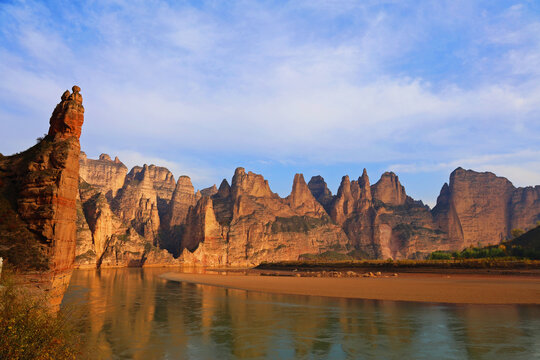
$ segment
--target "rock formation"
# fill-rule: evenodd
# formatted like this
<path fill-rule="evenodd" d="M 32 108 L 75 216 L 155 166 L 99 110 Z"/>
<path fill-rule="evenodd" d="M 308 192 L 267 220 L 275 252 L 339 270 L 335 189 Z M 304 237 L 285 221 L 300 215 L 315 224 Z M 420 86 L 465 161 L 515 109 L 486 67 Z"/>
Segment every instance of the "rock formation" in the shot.
<path fill-rule="evenodd" d="M 53 307 L 58 306 L 70 279 L 75 255 L 77 228 L 77 204 L 80 147 L 79 139 L 84 118 L 84 110 L 79 86 L 72 86 L 73 93 L 64 92 L 50 119 L 50 128 L 47 136 L 25 152 L 7 157 L 0 157 L 0 205 L 2 214 L 0 214 L 0 256 L 5 258 L 10 264 L 22 272 L 34 284 L 50 293 L 50 302 Z"/>
<path fill-rule="evenodd" d="M 186 230 L 181 242 L 182 256 L 183 262 L 209 266 L 252 266 L 264 261 L 293 260 L 306 253 L 318 253 L 332 250 L 347 251 L 347 238 L 339 226 L 333 224 L 323 208 L 311 194 L 301 174 L 295 176 L 291 195 L 284 200 L 272 192 L 267 181 L 260 175 L 237 168 L 233 177 L 231 186 L 224 180 L 216 194 L 211 197 L 203 196 L 196 205 L 189 210 L 185 226 Z"/>
<path fill-rule="evenodd" d="M 230 185 L 224 178 L 218 189 L 214 186 L 195 192 L 189 176 L 181 176 L 173 188 L 174 179 L 168 170 L 153 165 L 133 168 L 122 182 L 119 174 L 120 162 L 102 154 L 99 160 L 81 159 L 86 169 L 81 174 L 80 206 L 78 231 L 77 264 L 81 267 L 108 266 L 136 266 L 161 263 L 166 265 L 179 263 L 215 266 L 249 266 L 265 261 L 294 260 L 303 254 L 315 254 L 327 251 L 352 252 L 357 256 L 376 258 L 424 258 L 436 250 L 460 250 L 468 246 L 496 243 L 509 237 L 512 228 L 528 228 L 540 219 L 540 186 L 515 189 L 505 178 L 458 169 L 451 175 L 450 183 L 443 186 L 436 206 L 432 211 L 421 202 L 410 198 L 395 173 L 387 172 L 372 186 L 366 169 L 356 181 L 344 175 L 336 196 L 332 195 L 322 177 L 314 176 L 307 185 L 301 174 L 295 175 L 290 196 L 283 199 L 272 191 L 263 176 L 237 168 Z M 123 186 L 110 186 L 111 181 Z M 180 258 L 173 261 L 171 254 Z"/>
<path fill-rule="evenodd" d="M 308 187 L 312 194 L 319 203 L 321 203 L 328 213 L 330 212 L 330 206 L 333 200 L 332 192 L 328 188 L 326 182 L 322 176 L 313 176 L 308 183 Z"/>
<path fill-rule="evenodd" d="M 206 188 L 205 188 L 201 190 L 200 191 L 201 196 L 211 196 L 215 195 L 218 191 L 218 190 L 215 184 L 213 186 Z"/>
<path fill-rule="evenodd" d="M 457 168 L 450 176 L 450 183 L 444 185 L 437 200 L 437 204 L 433 210 L 433 214 L 442 231 L 446 232 L 449 242 L 458 244 L 463 248 L 469 246 L 484 246 L 498 243 L 508 238 L 513 228 L 519 228 L 524 229 L 532 227 L 540 218 L 540 186 L 521 188 L 516 188 L 507 179 L 488 172 L 481 173 Z"/>
<path fill-rule="evenodd" d="M 95 177 L 88 177 L 90 183 L 80 177 L 80 198 L 81 208 L 79 212 L 78 230 L 79 236 L 77 246 L 76 267 L 83 268 L 116 267 L 166 265 L 178 265 L 178 261 L 174 259 L 170 253 L 155 246 L 159 240 L 161 222 L 158 210 L 158 200 L 168 201 L 158 195 L 168 196 L 167 186 L 173 176 L 169 172 L 155 166 L 138 167 L 131 171 L 125 178 L 124 184 L 114 197 L 110 199 L 110 187 L 105 186 L 99 175 L 101 171 L 104 178 L 110 173 L 110 167 L 120 163 L 117 158 L 113 163 L 109 157 L 100 156 L 100 160 L 86 160 L 88 173 L 95 174 Z M 112 163 L 104 166 L 103 161 Z"/>
<path fill-rule="evenodd" d="M 405 192 L 405 188 L 401 184 L 398 177 L 392 172 L 385 172 L 381 177 L 379 181 L 372 186 L 372 191 L 373 199 L 379 200 L 385 204 L 390 205 L 403 205 L 405 202 L 407 197 Z"/>
<path fill-rule="evenodd" d="M 119 189 L 123 187 L 128 169 L 117 157 L 113 162 L 108 154 L 101 154 L 97 160 L 88 159 L 85 153 L 81 151 L 80 164 L 80 169 L 79 176 L 87 183 L 100 187 L 105 196 L 110 200 L 115 197 Z"/>

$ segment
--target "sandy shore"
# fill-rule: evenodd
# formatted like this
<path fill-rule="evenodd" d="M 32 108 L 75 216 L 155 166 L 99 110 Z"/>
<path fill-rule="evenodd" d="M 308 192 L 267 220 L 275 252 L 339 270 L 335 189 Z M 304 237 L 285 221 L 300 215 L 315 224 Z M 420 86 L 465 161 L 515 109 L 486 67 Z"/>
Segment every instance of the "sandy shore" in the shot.
<path fill-rule="evenodd" d="M 287 294 L 386 300 L 428 302 L 484 304 L 540 304 L 540 277 L 503 276 L 452 275 L 428 274 L 406 274 L 395 277 L 361 278 L 327 278 L 244 275 L 239 274 L 225 275 L 180 273 L 169 272 L 160 276 L 171 281 L 187 282 L 253 291 Z"/>

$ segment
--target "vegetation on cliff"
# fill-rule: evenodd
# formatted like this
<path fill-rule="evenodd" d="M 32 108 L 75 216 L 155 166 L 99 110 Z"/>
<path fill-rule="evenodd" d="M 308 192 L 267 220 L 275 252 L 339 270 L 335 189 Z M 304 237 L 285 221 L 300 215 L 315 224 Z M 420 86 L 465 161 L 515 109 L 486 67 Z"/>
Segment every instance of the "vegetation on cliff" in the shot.
<path fill-rule="evenodd" d="M 525 259 L 536 260 L 540 260 L 540 226 L 537 227 L 509 241 L 504 242 L 498 245 L 494 245 L 483 247 L 469 247 L 459 252 L 435 251 L 430 255 L 429 259 L 436 260 L 471 259 L 496 258 Z M 523 232 L 514 231 L 515 235 Z"/>
<path fill-rule="evenodd" d="M 79 345 L 80 341 L 76 328 L 78 318 L 73 310 L 63 309 L 56 314 L 52 313 L 45 294 L 37 291 L 14 284 L 13 276 L 4 271 L 2 280 L 0 284 L 0 359 L 21 360 L 49 360 L 80 359 Z"/>

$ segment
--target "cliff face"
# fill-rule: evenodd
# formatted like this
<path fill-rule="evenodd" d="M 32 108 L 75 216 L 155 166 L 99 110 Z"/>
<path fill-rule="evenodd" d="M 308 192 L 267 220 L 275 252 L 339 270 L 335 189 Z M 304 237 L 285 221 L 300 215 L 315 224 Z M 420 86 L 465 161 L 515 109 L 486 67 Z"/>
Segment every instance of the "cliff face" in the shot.
<path fill-rule="evenodd" d="M 96 175 L 88 178 L 90 183 L 81 178 L 79 195 L 81 206 L 79 213 L 78 230 L 79 235 L 77 244 L 76 259 L 76 268 L 122 267 L 162 265 L 177 265 L 178 263 L 170 253 L 155 246 L 159 239 L 161 222 L 158 210 L 158 201 L 163 200 L 159 195 L 168 196 L 167 186 L 172 178 L 172 174 L 154 166 L 146 166 L 132 170 L 125 178 L 122 188 L 117 191 L 116 196 L 112 197 L 110 187 L 100 179 L 100 172 L 104 178 L 112 172 L 108 169 L 117 167 L 120 160 L 110 161 L 110 157 L 102 155 L 99 160 L 86 160 L 87 172 Z"/>
<path fill-rule="evenodd" d="M 443 239 L 433 220 L 428 207 L 408 197 L 397 176 L 392 173 L 384 173 L 376 184 L 370 187 L 370 181 L 365 168 L 363 174 L 356 180 L 350 181 L 348 176 L 343 176 L 337 195 L 332 199 L 329 213 L 334 222 L 341 225 L 348 237 L 350 246 L 363 254 L 373 258 L 422 258 L 440 246 Z"/>
<path fill-rule="evenodd" d="M 450 183 L 444 185 L 438 198 L 436 206 L 433 210 L 433 214 L 440 228 L 448 234 L 448 242 L 458 243 L 461 247 L 496 244 L 509 237 L 512 229 L 517 228 L 525 229 L 533 226 L 540 218 L 540 187 L 515 188 L 507 179 L 488 172 L 481 173 L 470 170 L 458 168 L 450 176 Z"/>
<path fill-rule="evenodd" d="M 82 179 L 89 184 L 93 184 L 101 189 L 103 193 L 109 200 L 115 197 L 119 189 L 123 187 L 128 168 L 116 157 L 113 162 L 108 154 L 101 154 L 97 160 L 88 159 L 85 153 L 81 151 L 80 163 L 80 170 L 79 174 Z"/>
<path fill-rule="evenodd" d="M 81 158 L 81 186 L 80 195 L 82 219 L 78 228 L 77 264 L 81 267 L 110 266 L 137 266 L 155 263 L 172 264 L 183 263 L 213 266 L 251 266 L 263 261 L 294 260 L 301 254 L 329 251 L 348 252 L 354 250 L 356 254 L 373 258 L 424 258 L 436 250 L 460 250 L 466 247 L 496 243 L 510 236 L 511 229 L 532 227 L 540 218 L 540 187 L 515 188 L 509 181 L 491 174 L 458 169 L 452 173 L 449 184 L 443 186 L 434 210 L 408 196 L 397 175 L 387 171 L 373 186 L 365 169 L 359 179 L 352 180 L 344 175 L 336 196 L 332 195 L 322 177 L 316 175 L 307 185 L 301 173 L 295 176 L 290 196 L 283 198 L 272 192 L 263 176 L 237 168 L 230 186 L 226 179 L 220 184 L 196 192 L 189 177 L 181 176 L 176 183 L 167 169 L 152 165 L 134 168 L 121 179 L 127 171 L 120 161 L 103 154 L 98 161 Z M 173 260 L 171 254 L 180 259 Z"/>
<path fill-rule="evenodd" d="M 181 242 L 183 262 L 209 266 L 251 266 L 265 261 L 296 260 L 302 253 L 318 253 L 330 250 L 347 251 L 347 238 L 339 226 L 333 224 L 323 208 L 312 195 L 301 174 L 295 176 L 291 195 L 284 200 L 271 191 L 267 181 L 260 175 L 245 171 L 242 167 L 235 170 L 231 187 L 225 180 L 221 185 L 218 192 L 211 197 L 202 197 L 195 207 L 190 208 L 186 221 L 186 231 Z"/>
<path fill-rule="evenodd" d="M 79 139 L 84 118 L 84 111 L 79 87 L 73 86 L 73 93 L 66 91 L 62 96 L 61 101 L 54 110 L 50 120 L 50 128 L 47 136 L 25 152 L 7 157 L 0 157 L 0 205 L 2 214 L 0 214 L 0 255 L 29 277 L 38 278 L 33 283 L 51 294 L 51 305 L 56 306 L 60 303 L 63 293 L 69 283 L 75 255 L 77 220 L 77 208 L 76 203 L 78 188 L 80 146 Z"/>
<path fill-rule="evenodd" d="M 460 250 L 466 247 L 497 243 L 509 237 L 512 228 L 530 228 L 540 219 L 540 187 L 515 188 L 509 181 L 491 174 L 457 169 L 451 174 L 449 184 L 444 184 L 434 210 L 408 196 L 397 175 L 387 171 L 373 186 L 365 169 L 359 179 L 352 180 L 344 175 L 336 195 L 332 195 L 322 177 L 314 176 L 307 185 L 301 173 L 295 176 L 290 196 L 283 198 L 272 192 L 263 176 L 237 168 L 230 184 L 224 179 L 218 188 L 214 186 L 196 192 L 189 177 L 181 176 L 175 184 L 173 175 L 166 169 L 152 165 L 136 166 L 129 173 L 117 157 L 114 161 L 104 153 L 98 161 L 81 156 L 81 181 L 77 255 L 77 264 L 81 267 L 112 266 L 139 266 L 154 263 L 172 264 L 183 263 L 213 266 L 251 266 L 263 261 L 294 260 L 301 254 L 329 251 L 349 252 L 356 249 L 356 254 L 373 258 L 424 258 L 436 250 Z M 180 258 L 174 261 L 170 254 Z"/>

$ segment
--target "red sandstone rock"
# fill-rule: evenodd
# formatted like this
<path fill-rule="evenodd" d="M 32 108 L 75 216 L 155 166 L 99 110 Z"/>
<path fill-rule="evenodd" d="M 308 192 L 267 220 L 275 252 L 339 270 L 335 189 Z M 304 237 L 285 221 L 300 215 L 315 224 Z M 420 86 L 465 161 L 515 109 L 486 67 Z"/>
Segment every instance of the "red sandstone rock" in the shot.
<path fill-rule="evenodd" d="M 80 148 L 79 139 L 84 118 L 84 111 L 79 87 L 73 86 L 73 95 L 66 91 L 62 96 L 62 100 L 56 107 L 51 117 L 48 136 L 33 147 L 23 153 L 0 159 L 0 176 L 4 178 L 2 192 L 16 201 L 2 201 L 4 206 L 2 221 L 14 221 L 11 225 L 7 223 L 0 224 L 0 248 L 7 249 L 1 255 L 29 276 L 37 276 L 41 279 L 36 284 L 50 292 L 52 306 L 58 306 L 69 281 L 74 262 L 76 243 L 76 223 L 77 217 L 76 202 L 78 190 L 78 181 Z M 17 256 L 27 251 L 27 259 Z M 17 233 L 29 233 L 22 239 Z"/>
<path fill-rule="evenodd" d="M 371 190 L 373 198 L 383 202 L 384 203 L 390 205 L 402 205 L 405 203 L 407 196 L 404 188 L 399 181 L 399 177 L 392 172 L 385 172 L 381 177 L 379 181 L 371 187 Z"/>
<path fill-rule="evenodd" d="M 482 173 L 458 168 L 450 176 L 450 185 L 445 184 L 437 201 L 437 206 L 433 209 L 433 213 L 442 230 L 448 233 L 448 240 L 457 244 L 461 247 L 496 244 L 509 237 L 512 228 L 517 227 L 525 228 L 533 226 L 540 217 L 539 188 L 516 188 L 506 178 L 498 177 L 492 173 L 486 172 Z"/>
<path fill-rule="evenodd" d="M 321 203 L 328 213 L 330 212 L 330 206 L 333 200 L 333 197 L 331 192 L 328 188 L 326 183 L 323 177 L 319 176 L 313 176 L 308 183 L 308 187 L 312 194 L 319 203 Z"/>
<path fill-rule="evenodd" d="M 176 187 L 171 200 L 167 227 L 168 226 L 170 228 L 184 224 L 189 208 L 195 205 L 197 201 L 193 186 L 189 177 L 187 176 L 181 176 L 178 180 Z"/>
<path fill-rule="evenodd" d="M 115 197 L 119 189 L 121 189 L 124 183 L 128 169 L 117 157 L 113 162 L 108 154 L 100 154 L 99 160 L 88 159 L 85 153 L 81 151 L 81 156 L 79 161 L 80 167 L 79 175 L 88 184 L 100 187 L 107 198 L 110 200 Z"/>
<path fill-rule="evenodd" d="M 301 254 L 323 252 L 331 249 L 345 251 L 347 247 L 347 238 L 340 228 L 332 223 L 322 207 L 316 203 L 300 173 L 295 178 L 292 194 L 285 200 L 271 192 L 267 181 L 260 175 L 251 173 L 246 174 L 243 168 L 238 168 L 235 173 L 230 190 L 225 180 L 221 185 L 218 193 L 211 198 L 203 197 L 194 208 L 190 209 L 186 223 L 186 235 L 182 241 L 183 247 L 181 258 L 186 262 L 208 266 L 253 266 L 263 261 L 296 260 Z"/>

